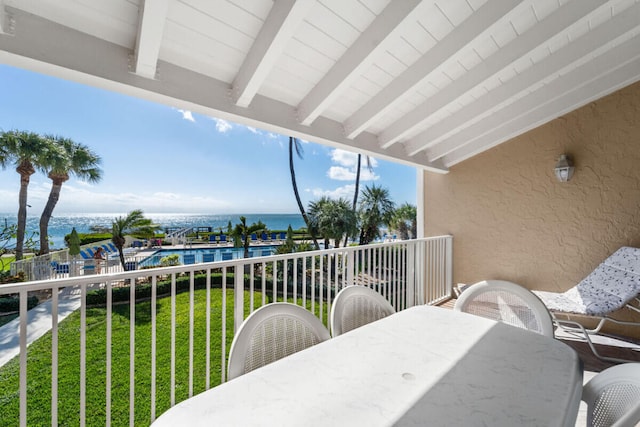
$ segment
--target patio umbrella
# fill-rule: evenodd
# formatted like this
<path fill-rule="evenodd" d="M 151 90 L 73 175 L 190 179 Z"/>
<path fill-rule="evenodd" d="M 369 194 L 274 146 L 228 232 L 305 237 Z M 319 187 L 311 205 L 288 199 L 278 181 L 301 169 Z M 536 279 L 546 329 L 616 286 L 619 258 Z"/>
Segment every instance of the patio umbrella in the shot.
<path fill-rule="evenodd" d="M 70 273 L 73 277 L 77 275 L 76 257 L 80 252 L 80 240 L 77 232 L 74 226 L 69 237 L 69 255 L 72 256 L 72 265 L 70 269 Z"/>

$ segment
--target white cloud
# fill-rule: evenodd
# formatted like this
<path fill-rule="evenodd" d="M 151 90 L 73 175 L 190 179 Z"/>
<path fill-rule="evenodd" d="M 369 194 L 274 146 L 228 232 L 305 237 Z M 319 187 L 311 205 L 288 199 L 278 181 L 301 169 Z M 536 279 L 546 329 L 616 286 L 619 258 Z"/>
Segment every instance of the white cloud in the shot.
<path fill-rule="evenodd" d="M 268 135 L 267 136 L 271 139 L 278 139 L 280 135 L 279 135 L 275 133 L 270 132 L 266 134 Z"/>
<path fill-rule="evenodd" d="M 353 197 L 355 189 L 355 184 L 349 184 L 344 186 L 337 188 L 333 190 L 325 190 L 320 188 L 316 188 L 309 190 L 315 199 L 325 196 L 333 199 L 344 198 L 350 201 Z"/>
<path fill-rule="evenodd" d="M 177 110 L 182 114 L 183 118 L 184 119 L 193 122 L 195 122 L 195 120 L 193 116 L 191 111 L 179 109 Z"/>
<path fill-rule="evenodd" d="M 346 151 L 338 149 L 334 149 L 331 154 L 332 160 L 340 166 L 331 166 L 327 172 L 327 175 L 330 179 L 342 181 L 356 180 L 357 158 L 357 154 L 350 153 Z M 373 181 L 379 179 L 379 176 L 372 170 L 377 166 L 377 162 L 374 158 L 370 158 L 371 171 L 367 166 L 365 158 L 361 159 L 360 177 L 360 181 Z"/>
<path fill-rule="evenodd" d="M 342 181 L 348 181 L 355 180 L 356 176 L 355 171 L 349 169 L 344 167 L 338 166 L 331 166 L 327 172 L 327 175 L 330 179 Z"/>
<path fill-rule="evenodd" d="M 248 126 L 245 126 L 249 131 L 255 134 L 260 134 L 260 130 L 259 132 L 256 128 Z"/>
<path fill-rule="evenodd" d="M 357 163 L 357 154 L 340 149 L 333 149 L 331 152 L 331 160 L 339 165 L 347 167 L 355 167 Z"/>
<path fill-rule="evenodd" d="M 212 118 L 216 123 L 216 127 L 217 131 L 221 133 L 225 133 L 232 129 L 232 127 L 233 127 L 231 123 L 225 120 L 216 118 Z"/>

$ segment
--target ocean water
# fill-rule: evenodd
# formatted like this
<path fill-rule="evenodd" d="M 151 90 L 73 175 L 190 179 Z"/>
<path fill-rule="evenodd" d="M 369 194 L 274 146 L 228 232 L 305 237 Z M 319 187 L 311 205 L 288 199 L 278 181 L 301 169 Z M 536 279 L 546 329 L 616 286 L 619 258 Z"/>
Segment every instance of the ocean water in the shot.
<path fill-rule="evenodd" d="M 145 217 L 149 218 L 164 228 L 169 227 L 212 227 L 212 231 L 226 230 L 229 220 L 233 226 L 240 221 L 239 216 L 244 215 L 248 225 L 261 220 L 269 230 L 286 230 L 290 224 L 293 229 L 305 227 L 304 220 L 300 214 L 231 214 L 217 215 L 195 214 L 168 214 L 145 214 Z M 54 215 L 50 220 L 48 231 L 50 240 L 53 244 L 52 248 L 58 249 L 65 248 L 64 236 L 70 233 L 74 226 L 79 233 L 90 232 L 91 226 L 100 226 L 110 228 L 114 218 L 127 214 L 66 214 L 58 216 Z M 27 234 L 39 231 L 39 216 L 27 216 Z M 0 213 L 0 219 L 8 224 L 15 224 L 17 220 L 17 213 Z"/>

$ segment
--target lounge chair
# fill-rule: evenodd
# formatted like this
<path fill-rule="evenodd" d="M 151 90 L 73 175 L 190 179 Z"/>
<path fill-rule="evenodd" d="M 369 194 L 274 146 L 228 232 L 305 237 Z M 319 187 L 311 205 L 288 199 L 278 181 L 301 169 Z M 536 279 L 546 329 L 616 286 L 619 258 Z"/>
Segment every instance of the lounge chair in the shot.
<path fill-rule="evenodd" d="M 263 232 L 262 234 L 261 232 L 261 240 L 266 243 L 269 240 L 268 237 L 267 233 Z"/>
<path fill-rule="evenodd" d="M 254 244 L 258 242 L 257 234 L 256 233 L 252 233 L 250 236 L 251 243 Z"/>
<path fill-rule="evenodd" d="M 226 243 L 227 240 L 226 235 L 222 234 L 221 234 L 219 239 L 219 243 Z"/>
<path fill-rule="evenodd" d="M 209 236 L 209 242 L 215 244 L 217 243 L 216 236 L 217 235 L 211 234 Z"/>
<path fill-rule="evenodd" d="M 590 334 L 599 334 L 606 322 L 629 326 L 640 326 L 640 321 L 620 321 L 609 316 L 613 313 L 622 310 L 630 311 L 636 316 L 640 314 L 640 249 L 626 246 L 619 249 L 606 259 L 586 277 L 574 287 L 563 293 L 557 293 L 542 291 L 534 291 L 551 312 L 556 325 L 568 331 L 581 333 L 585 338 L 594 354 L 600 359 L 618 362 L 626 362 L 627 360 L 601 356 L 597 351 L 591 340 Z M 579 322 L 571 321 L 568 317 L 572 314 L 586 316 L 598 319 L 598 323 L 595 328 L 589 329 L 583 327 Z"/>

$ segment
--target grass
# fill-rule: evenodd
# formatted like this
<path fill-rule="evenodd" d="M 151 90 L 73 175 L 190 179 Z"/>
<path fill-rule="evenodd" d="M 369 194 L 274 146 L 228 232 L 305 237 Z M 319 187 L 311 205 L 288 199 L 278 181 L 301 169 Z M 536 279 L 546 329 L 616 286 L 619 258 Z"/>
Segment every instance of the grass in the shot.
<path fill-rule="evenodd" d="M 80 397 L 80 312 L 76 311 L 59 325 L 58 380 L 58 426 L 79 425 Z M 103 426 L 106 422 L 106 325 L 107 316 L 105 308 L 91 308 L 87 310 L 86 395 L 86 426 Z M 129 339 L 130 333 L 129 304 L 114 306 L 112 316 L 111 422 L 113 426 L 124 426 L 129 424 Z M 51 332 L 31 345 L 28 350 L 27 425 L 51 425 Z M 135 314 L 135 425 L 149 425 L 151 402 L 151 302 L 136 303 Z M 161 298 L 157 300 L 156 315 L 157 353 L 156 360 L 156 417 L 170 407 L 171 298 Z M 185 399 L 189 396 L 189 293 L 184 292 L 176 296 L 176 403 Z M 206 292 L 202 290 L 194 292 L 194 344 L 193 383 L 194 395 L 205 390 L 206 352 L 205 331 Z M 15 358 L 0 369 L 0 425 L 17 425 L 19 417 L 19 360 Z M 222 363 L 222 289 L 211 289 L 211 387 L 221 382 L 221 371 L 227 365 Z M 233 336 L 233 291 L 226 291 L 226 360 Z M 249 310 L 249 293 L 245 292 L 245 316 Z M 261 294 L 255 294 L 255 307 L 261 306 Z"/>

